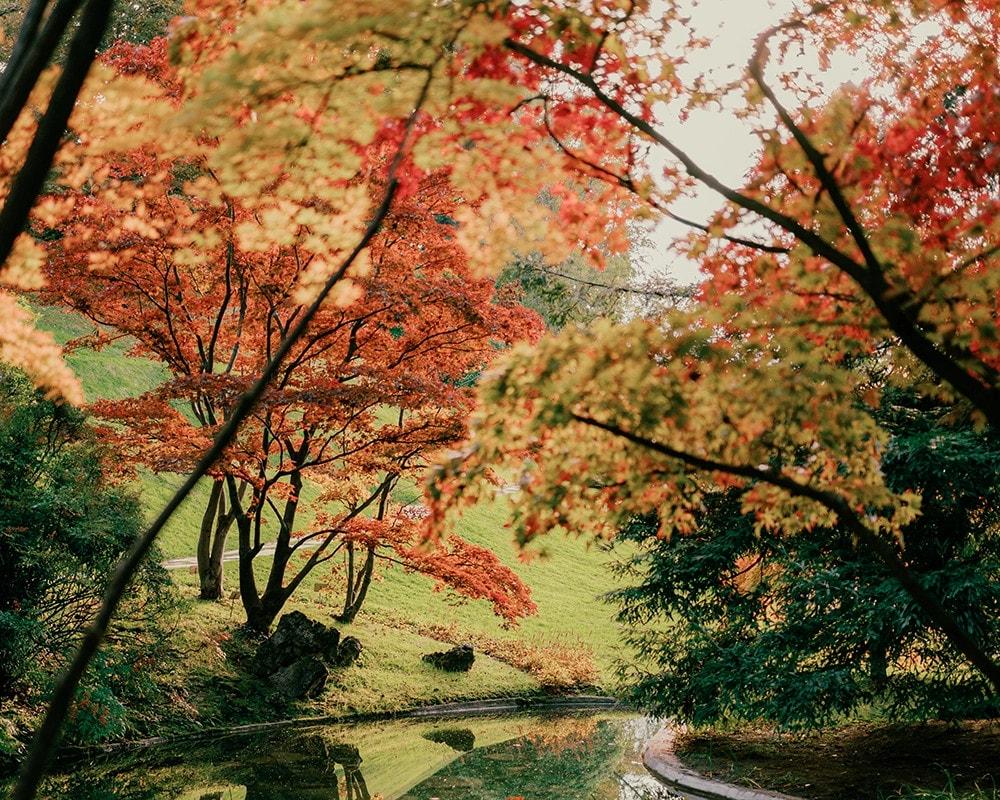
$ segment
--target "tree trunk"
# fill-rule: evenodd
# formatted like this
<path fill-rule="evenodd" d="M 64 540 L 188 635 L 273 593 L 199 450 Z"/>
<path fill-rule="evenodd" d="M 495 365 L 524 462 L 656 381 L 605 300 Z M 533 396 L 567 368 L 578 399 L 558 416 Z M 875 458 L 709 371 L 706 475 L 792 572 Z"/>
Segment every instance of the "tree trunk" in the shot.
<path fill-rule="evenodd" d="M 370 543 L 366 547 L 366 558 L 355 579 L 355 551 L 353 543 L 348 543 L 347 549 L 348 573 L 346 583 L 344 608 L 342 614 L 336 617 L 338 621 L 348 624 L 354 621 L 364 602 L 373 576 L 376 554 L 376 545 Z M 376 519 L 380 520 L 384 519 L 388 506 L 389 498 L 398 478 L 398 474 L 388 476 L 381 491 Z M 402 425 L 403 418 L 401 410 L 398 424 Z"/>
<path fill-rule="evenodd" d="M 287 565 L 292 555 L 291 538 L 303 482 L 301 474 L 297 469 L 288 477 L 294 494 L 285 502 L 273 555 L 271 559 L 267 582 L 262 593 L 258 592 L 253 565 L 258 549 L 261 519 L 259 510 L 252 519 L 244 513 L 240 512 L 240 593 L 247 619 L 245 625 L 246 630 L 258 635 L 266 635 L 285 603 L 290 593 L 284 582 Z M 251 545 L 251 528 L 257 533 Z"/>
<path fill-rule="evenodd" d="M 271 620 L 267 620 L 263 612 L 254 574 L 254 560 L 256 553 L 252 536 L 254 525 L 254 518 L 243 508 L 235 480 L 231 477 L 227 477 L 227 487 L 236 522 L 238 538 L 238 567 L 240 596 L 247 619 L 245 625 L 246 629 L 255 633 L 267 633 Z"/>
<path fill-rule="evenodd" d="M 243 626 L 246 631 L 257 636 L 267 636 L 270 632 L 271 627 L 284 605 L 287 596 L 280 597 L 273 594 L 262 598 L 257 603 L 252 603 L 248 606 L 244 603 L 247 619 Z"/>
<path fill-rule="evenodd" d="M 371 582 L 375 563 L 375 547 L 369 545 L 366 549 L 366 558 L 355 579 L 354 558 L 354 546 L 352 542 L 348 546 L 348 575 L 345 593 L 345 601 L 342 613 L 336 617 L 337 621 L 347 624 L 352 623 L 361 609 Z"/>
<path fill-rule="evenodd" d="M 199 599 L 207 601 L 220 601 L 223 596 L 223 589 L 224 575 L 221 561 L 212 560 L 203 567 L 199 564 L 199 576 L 200 588 Z"/>
<path fill-rule="evenodd" d="M 227 505 L 224 478 L 217 478 L 213 482 L 208 502 L 204 511 L 200 528 L 197 553 L 200 592 L 199 597 L 203 600 L 217 601 L 222 599 L 224 576 L 223 562 L 227 537 L 235 517 L 234 507 L 231 502 Z M 241 498 L 245 487 L 245 483 L 238 493 Z"/>
<path fill-rule="evenodd" d="M 213 481 L 208 501 L 202 517 L 197 548 L 197 564 L 200 588 L 200 600 L 219 600 L 222 596 L 222 576 L 221 563 L 216 570 L 213 561 L 213 542 L 219 510 L 222 500 L 224 487 L 221 478 Z"/>

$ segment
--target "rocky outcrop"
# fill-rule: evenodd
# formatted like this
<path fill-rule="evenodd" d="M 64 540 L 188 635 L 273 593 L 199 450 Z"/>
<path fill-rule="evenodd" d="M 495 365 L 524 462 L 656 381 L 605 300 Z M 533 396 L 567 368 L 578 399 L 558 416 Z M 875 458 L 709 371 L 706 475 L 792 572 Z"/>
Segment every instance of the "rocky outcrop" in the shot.
<path fill-rule="evenodd" d="M 274 631 L 258 648 L 250 665 L 252 673 L 269 681 L 276 695 L 288 701 L 316 697 L 326 685 L 330 668 L 344 668 L 354 663 L 360 655 L 362 647 L 355 637 L 341 637 L 338 630 L 311 619 L 299 611 L 293 611 L 281 617 Z"/>
<path fill-rule="evenodd" d="M 360 656 L 362 651 L 362 647 L 360 642 L 356 637 L 348 636 L 343 638 L 340 642 L 335 655 L 330 661 L 331 665 L 338 668 L 344 668 L 353 664 Z"/>
<path fill-rule="evenodd" d="M 281 617 L 274 631 L 259 647 L 255 655 L 251 668 L 254 673 L 264 677 L 268 676 L 306 656 L 317 656 L 328 662 L 336 659 L 341 635 L 338 630 L 311 619 L 299 611 L 293 611 Z"/>
<path fill-rule="evenodd" d="M 323 662 L 312 656 L 303 656 L 291 664 L 278 670 L 269 679 L 275 693 L 284 699 L 290 701 L 317 697 L 322 691 L 325 686 L 329 676 L 329 670 Z"/>
<path fill-rule="evenodd" d="M 423 656 L 423 660 L 440 669 L 451 672 L 468 672 L 473 665 L 475 658 L 474 650 L 471 644 L 463 644 L 444 651 L 431 653 Z"/>

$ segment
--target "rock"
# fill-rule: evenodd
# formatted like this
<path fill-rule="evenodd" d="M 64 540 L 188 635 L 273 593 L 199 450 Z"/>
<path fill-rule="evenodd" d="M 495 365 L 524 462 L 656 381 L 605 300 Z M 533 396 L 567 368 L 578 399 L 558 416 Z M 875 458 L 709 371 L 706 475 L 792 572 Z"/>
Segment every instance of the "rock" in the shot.
<path fill-rule="evenodd" d="M 312 656 L 304 656 L 290 665 L 279 670 L 271 676 L 270 681 L 276 693 L 289 702 L 318 696 L 325 686 L 329 675 L 329 670 L 319 659 Z"/>
<path fill-rule="evenodd" d="M 473 647 L 469 644 L 462 644 L 446 651 L 430 653 L 423 656 L 423 660 L 443 670 L 451 672 L 468 672 L 473 665 L 475 657 Z"/>
<path fill-rule="evenodd" d="M 293 611 L 281 617 L 275 630 L 270 637 L 260 645 L 254 657 L 251 667 L 252 671 L 264 677 L 269 676 L 307 656 L 318 656 L 333 661 L 339 652 L 340 634 L 337 629 L 328 627 L 317 621 L 311 620 L 299 611 Z"/>
<path fill-rule="evenodd" d="M 321 638 L 320 643 L 321 648 L 319 652 L 321 656 L 327 663 L 333 664 L 336 662 L 342 644 L 340 632 L 337 628 L 329 627 Z"/>
<path fill-rule="evenodd" d="M 362 647 L 360 641 L 356 638 L 352 636 L 346 636 L 340 642 L 334 657 L 329 659 L 332 666 L 339 668 L 347 667 L 353 664 L 359 657 L 362 651 Z"/>
<path fill-rule="evenodd" d="M 329 676 L 329 667 L 346 667 L 353 663 L 361 653 L 361 643 L 353 637 L 346 637 L 342 640 L 338 630 L 311 619 L 298 611 L 292 611 L 281 618 L 271 636 L 261 643 L 251 662 L 251 670 L 260 677 L 269 678 L 275 693 L 288 702 L 317 696 L 323 689 Z"/>

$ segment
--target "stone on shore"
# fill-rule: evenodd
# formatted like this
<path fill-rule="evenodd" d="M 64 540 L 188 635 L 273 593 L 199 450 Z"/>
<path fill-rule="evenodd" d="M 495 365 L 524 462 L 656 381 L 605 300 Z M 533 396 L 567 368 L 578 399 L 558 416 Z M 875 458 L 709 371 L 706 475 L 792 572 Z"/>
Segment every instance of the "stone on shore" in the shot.
<path fill-rule="evenodd" d="M 452 672 L 467 672 L 472 668 L 475 658 L 474 650 L 471 644 L 463 644 L 444 651 L 430 653 L 423 656 L 423 660 L 442 670 Z"/>

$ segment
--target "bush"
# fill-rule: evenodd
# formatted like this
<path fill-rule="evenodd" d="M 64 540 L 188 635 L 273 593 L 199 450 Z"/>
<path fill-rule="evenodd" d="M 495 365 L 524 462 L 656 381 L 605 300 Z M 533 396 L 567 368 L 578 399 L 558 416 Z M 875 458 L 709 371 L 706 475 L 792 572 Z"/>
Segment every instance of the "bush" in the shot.
<path fill-rule="evenodd" d="M 900 719 L 951 718 L 996 714 L 999 702 L 983 679 L 946 643 L 879 560 L 857 548 L 848 533 L 835 529 L 803 531 L 793 537 L 779 538 L 755 532 L 754 520 L 742 513 L 739 490 L 712 495 L 694 534 L 658 539 L 655 518 L 634 519 L 621 534 L 639 545 L 638 553 L 621 567 L 633 585 L 611 594 L 631 632 L 628 640 L 640 655 L 622 671 L 636 701 L 653 712 L 707 725 L 725 720 L 767 721 L 790 727 L 823 725 L 865 711 Z M 1000 637 L 1000 444 L 995 435 L 945 423 L 934 411 L 899 393 L 884 404 L 879 420 L 892 434 L 882 462 L 888 484 L 895 490 L 914 489 L 922 494 L 921 516 L 905 530 L 905 560 L 924 585 L 938 596 L 963 628 L 997 657 Z"/>
<path fill-rule="evenodd" d="M 40 703 L 95 610 L 111 569 L 141 530 L 142 518 L 137 498 L 110 475 L 107 456 L 78 410 L 43 399 L 20 372 L 0 367 L 0 699 L 30 707 Z M 124 709 L 130 700 L 148 700 L 155 691 L 148 666 L 164 659 L 164 619 L 174 603 L 169 580 L 154 551 L 142 569 L 103 650 L 80 688 L 70 734 L 87 741 L 122 733 L 126 727 Z"/>

